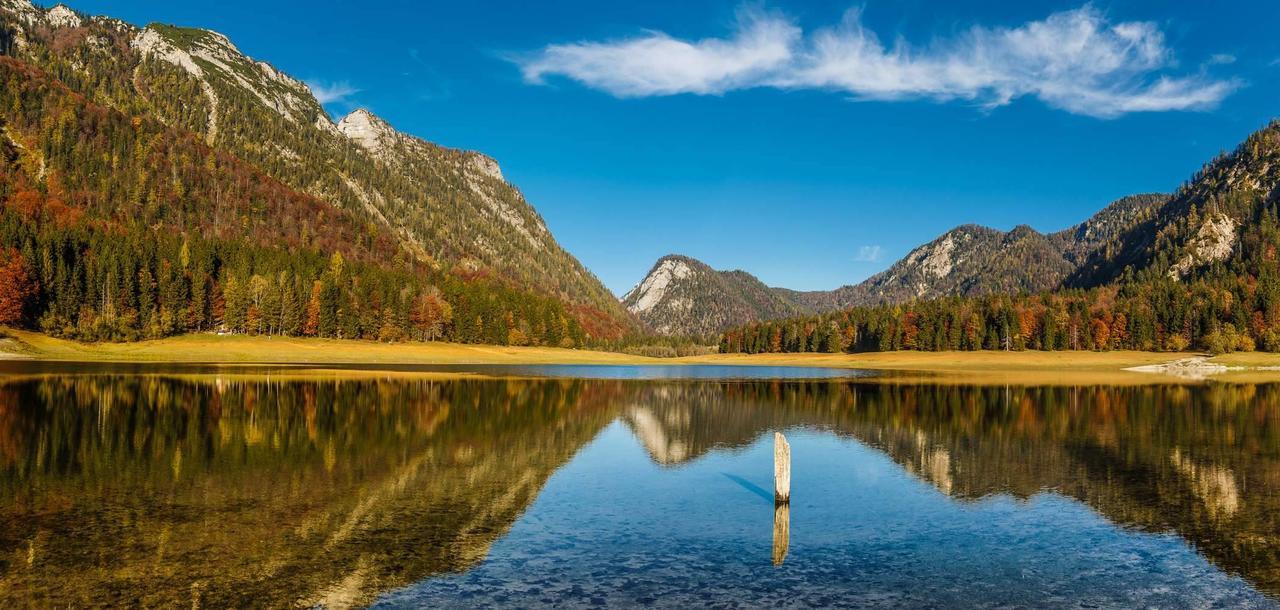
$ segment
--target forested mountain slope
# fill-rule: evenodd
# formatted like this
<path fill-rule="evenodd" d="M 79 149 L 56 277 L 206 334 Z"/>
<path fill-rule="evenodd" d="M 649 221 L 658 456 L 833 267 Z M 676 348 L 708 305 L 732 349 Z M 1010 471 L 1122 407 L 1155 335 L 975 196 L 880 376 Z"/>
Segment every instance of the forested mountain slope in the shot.
<path fill-rule="evenodd" d="M 1114 242 L 1129 230 L 1151 216 L 1170 198 L 1166 194 L 1142 194 L 1124 197 L 1111 203 L 1085 221 L 1077 225 L 1050 235 L 1059 245 L 1065 259 L 1077 266 L 1081 265 L 1096 251 L 1114 246 Z"/>
<path fill-rule="evenodd" d="M 1280 178 L 1280 122 L 1274 122 L 1251 135 L 1232 152 L 1210 161 L 1165 202 L 1124 202 L 1093 219 L 1094 227 L 1077 228 L 1067 243 L 1092 242 L 1079 265 L 1056 290 L 1035 294 L 918 300 L 894 306 L 857 307 L 821 315 L 748 325 L 727 331 L 721 340 L 724 351 L 816 351 L 922 349 L 1128 349 L 1182 351 L 1191 348 L 1215 352 L 1262 349 L 1280 352 Z"/>
<path fill-rule="evenodd" d="M 951 230 L 934 240 L 913 250 L 886 270 L 857 285 L 826 292 L 798 294 L 798 299 L 813 309 L 828 310 L 851 306 L 944 296 L 1044 290 L 1054 286 L 1073 269 L 1053 239 L 1023 225 L 1007 232 L 976 225 L 965 225 Z"/>
<path fill-rule="evenodd" d="M 1117 236 L 1110 247 L 1095 251 L 1068 281 L 1071 286 L 1091 286 L 1125 279 L 1138 280 L 1165 277 L 1181 280 L 1207 275 L 1226 276 L 1259 276 L 1276 258 L 1277 206 L 1280 202 L 1280 122 L 1274 122 L 1250 136 L 1232 152 L 1214 159 L 1198 172 L 1166 203 L 1153 213 Z"/>
<path fill-rule="evenodd" d="M 306 193 L 369 224 L 380 226 L 401 248 L 405 258 L 438 270 L 505 278 L 516 285 L 562 299 L 572 307 L 574 315 L 598 336 L 617 336 L 634 323 L 604 286 L 554 240 L 538 213 L 502 175 L 495 161 L 478 153 L 446 148 L 400 133 L 363 109 L 334 124 L 304 83 L 242 53 L 223 35 L 210 31 L 155 24 L 140 28 L 108 17 L 87 17 L 60 5 L 44 11 L 23 0 L 0 0 L 0 51 L 38 67 L 92 101 L 128 116 L 154 118 L 173 128 L 194 133 L 211 146 L 227 152 L 300 193 Z"/>
<path fill-rule="evenodd" d="M 31 326 L 53 334 L 88 340 L 125 340 L 201 331 L 380 339 L 445 339 L 477 343 L 580 345 L 590 337 L 580 320 L 597 321 L 554 296 L 520 288 L 517 282 L 438 265 L 407 247 L 403 233 L 367 210 L 346 207 L 286 183 L 222 147 L 208 145 L 209 132 L 198 133 L 155 117 L 155 108 L 142 104 L 127 111 L 97 102 L 108 97 L 83 94 L 29 61 L 0 56 L 0 325 Z M 4 6 L 27 30 L 9 29 L 4 48 L 33 47 L 32 38 L 62 32 L 81 18 L 65 9 L 15 14 L 12 0 Z M 118 22 L 95 20 L 102 29 L 126 31 Z M 85 76 L 82 64 L 73 64 L 68 74 Z M 83 45 L 111 44 L 81 35 Z M 89 79 L 81 85 L 111 82 Z"/>
<path fill-rule="evenodd" d="M 829 291 L 799 291 L 768 287 L 746 272 L 717 272 L 688 257 L 667 257 L 659 261 L 644 280 L 623 299 L 624 304 L 653 330 L 663 334 L 695 334 L 717 331 L 750 321 L 769 320 L 805 313 L 833 311 L 850 307 L 900 303 L 915 299 L 1041 292 L 1057 288 L 1097 249 L 1115 248 L 1116 240 L 1133 225 L 1150 217 L 1168 196 L 1151 194 L 1131 196 L 1115 201 L 1079 225 L 1045 235 L 1023 225 L 1007 232 L 977 225 L 962 225 L 915 249 L 887 269 L 858 284 Z"/>
<path fill-rule="evenodd" d="M 1056 233 L 1042 234 L 1027 226 L 1020 226 L 1006 232 L 976 225 L 963 225 L 914 250 L 886 270 L 858 284 L 829 291 L 796 293 L 795 300 L 812 310 L 826 311 L 849 307 L 903 302 L 909 299 L 1043 291 L 1058 288 L 1094 250 L 1106 247 L 1137 222 L 1148 217 L 1168 198 L 1164 195 L 1146 194 L 1126 197 L 1113 202 L 1082 223 Z"/>

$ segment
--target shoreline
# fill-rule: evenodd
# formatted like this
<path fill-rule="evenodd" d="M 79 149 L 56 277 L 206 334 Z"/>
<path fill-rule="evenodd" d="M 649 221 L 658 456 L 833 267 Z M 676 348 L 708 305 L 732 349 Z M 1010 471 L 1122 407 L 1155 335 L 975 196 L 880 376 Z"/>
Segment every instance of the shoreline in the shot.
<path fill-rule="evenodd" d="M 664 360 L 619 353 L 546 347 L 519 347 L 435 342 L 431 343 L 380 343 L 376 341 L 263 336 L 193 334 L 127 343 L 81 343 L 32 332 L 6 329 L 2 332 L 9 339 L 0 339 L 0 360 L 46 362 L 217 364 L 302 365 L 429 365 L 484 364 L 536 365 L 543 364 L 654 364 Z"/>
<path fill-rule="evenodd" d="M 674 358 L 656 358 L 612 352 L 546 347 L 520 347 L 440 343 L 382 343 L 358 340 L 195 334 L 130 343 L 85 344 L 27 331 L 4 329 L 0 334 L 0 361 L 118 363 L 306 365 L 310 366 L 377 365 L 647 365 L 656 366 L 693 365 L 805 367 L 855 369 L 891 373 L 881 378 L 894 383 L 928 378 L 987 383 L 1111 383 L 1194 382 L 1212 380 L 1280 381 L 1280 354 L 1240 353 L 1211 357 L 1204 354 L 1120 351 L 1004 352 L 919 352 L 909 351 L 844 354 L 793 353 L 781 354 L 715 354 Z"/>

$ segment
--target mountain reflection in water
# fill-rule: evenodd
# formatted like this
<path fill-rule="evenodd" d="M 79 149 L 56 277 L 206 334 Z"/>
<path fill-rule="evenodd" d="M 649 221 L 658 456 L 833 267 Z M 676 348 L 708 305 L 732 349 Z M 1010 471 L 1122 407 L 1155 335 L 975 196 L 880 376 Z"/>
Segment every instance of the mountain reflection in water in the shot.
<path fill-rule="evenodd" d="M 377 378 L 273 380 L 242 376 L 103 374 L 38 376 L 0 382 L 0 606 L 361 606 L 402 587 L 475 569 L 539 496 L 549 478 L 610 426 L 623 425 L 661 470 L 681 469 L 714 453 L 745 450 L 771 431 L 801 428 L 871 447 L 888 456 L 901 469 L 962 505 L 999 494 L 1025 500 L 1047 491 L 1079 501 L 1110 522 L 1135 532 L 1176 533 L 1214 566 L 1277 598 L 1280 591 L 1280 387 L 1241 385 L 1022 388 L 876 384 L 864 381 L 685 381 Z M 764 555 L 790 567 L 804 557 L 766 540 Z M 787 523 L 815 500 L 799 487 Z M 795 470 L 801 473 L 809 456 L 796 453 Z M 768 482 L 767 473 L 732 484 Z M 803 543 L 798 530 L 789 530 L 790 544 Z"/>

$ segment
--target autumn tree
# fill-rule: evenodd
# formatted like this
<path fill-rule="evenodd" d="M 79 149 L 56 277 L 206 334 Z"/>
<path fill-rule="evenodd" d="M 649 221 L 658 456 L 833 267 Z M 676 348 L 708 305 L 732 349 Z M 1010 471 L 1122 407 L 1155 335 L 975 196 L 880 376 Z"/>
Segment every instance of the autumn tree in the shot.
<path fill-rule="evenodd" d="M 0 249 L 0 325 L 21 325 L 26 321 L 28 312 L 39 291 L 39 287 L 34 270 L 24 256 L 14 248 Z"/>
<path fill-rule="evenodd" d="M 302 333 L 307 336 L 316 336 L 320 330 L 321 312 L 321 301 L 324 290 L 324 285 L 321 281 L 317 280 L 313 282 L 310 297 L 307 302 L 306 311 L 303 324 Z"/>

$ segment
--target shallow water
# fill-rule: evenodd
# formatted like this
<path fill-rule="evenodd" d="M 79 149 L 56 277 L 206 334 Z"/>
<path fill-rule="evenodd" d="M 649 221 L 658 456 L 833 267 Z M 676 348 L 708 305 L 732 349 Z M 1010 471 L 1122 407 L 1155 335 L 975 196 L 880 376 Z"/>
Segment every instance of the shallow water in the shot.
<path fill-rule="evenodd" d="M 1025 387 L 892 384 L 825 370 L 654 370 L 595 367 L 469 368 L 521 379 L 282 378 L 266 368 L 138 367 L 0 364 L 0 606 L 375 606 L 386 607 L 568 606 L 1217 607 L 1274 607 L 1280 588 L 1280 386 Z M 794 461 L 791 506 L 779 511 L 772 500 L 772 432 L 788 434 Z"/>

